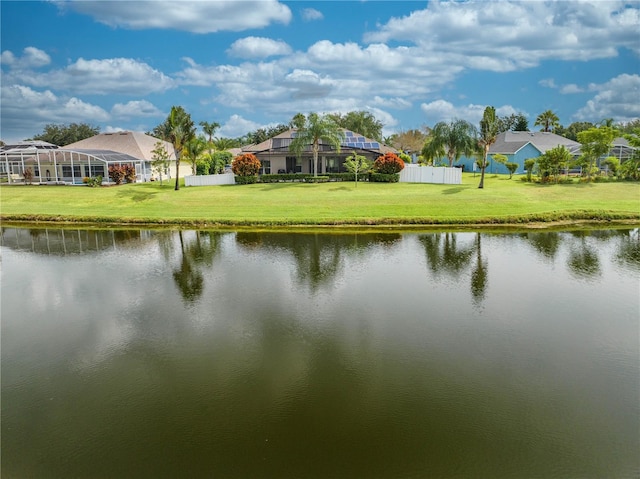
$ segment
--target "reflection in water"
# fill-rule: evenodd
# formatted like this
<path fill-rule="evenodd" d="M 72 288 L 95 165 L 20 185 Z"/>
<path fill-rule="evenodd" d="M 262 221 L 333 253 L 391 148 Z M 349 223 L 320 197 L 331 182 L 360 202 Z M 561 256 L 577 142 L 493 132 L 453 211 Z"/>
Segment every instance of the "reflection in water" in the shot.
<path fill-rule="evenodd" d="M 568 233 L 513 235 L 474 233 L 395 234 L 312 234 L 181 231 L 98 233 L 96 250 L 85 245 L 97 238 L 72 230 L 2 230 L 2 477 L 479 477 L 637 477 L 639 368 L 638 363 L 638 230 L 574 235 Z M 575 273 L 586 268 L 589 281 Z"/>
<path fill-rule="evenodd" d="M 572 233 L 573 241 L 570 246 L 570 253 L 567 262 L 570 271 L 578 277 L 588 279 L 596 277 L 601 274 L 600 267 L 600 261 L 597 253 L 596 246 L 589 241 L 590 237 L 589 232 L 580 231 Z"/>

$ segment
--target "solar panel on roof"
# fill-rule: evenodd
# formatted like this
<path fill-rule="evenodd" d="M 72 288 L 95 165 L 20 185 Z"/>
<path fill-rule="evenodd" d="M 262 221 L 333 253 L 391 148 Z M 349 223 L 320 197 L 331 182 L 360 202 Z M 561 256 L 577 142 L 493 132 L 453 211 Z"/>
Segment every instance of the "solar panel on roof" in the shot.
<path fill-rule="evenodd" d="M 352 137 L 354 136 L 353 132 L 349 131 L 345 131 L 345 136 L 348 137 Z"/>
<path fill-rule="evenodd" d="M 371 145 L 372 145 L 371 147 L 375 149 L 379 149 L 380 148 L 380 144 L 377 142 L 372 142 Z"/>
<path fill-rule="evenodd" d="M 358 137 L 357 140 L 359 142 L 365 142 L 366 139 L 363 137 Z"/>
<path fill-rule="evenodd" d="M 365 142 L 364 144 L 364 148 L 372 148 L 372 143 L 368 142 Z"/>

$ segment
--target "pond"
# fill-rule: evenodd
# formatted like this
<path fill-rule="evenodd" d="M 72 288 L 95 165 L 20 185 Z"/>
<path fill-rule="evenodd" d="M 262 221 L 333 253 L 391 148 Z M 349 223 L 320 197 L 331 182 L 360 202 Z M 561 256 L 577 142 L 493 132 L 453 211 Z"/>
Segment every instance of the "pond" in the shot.
<path fill-rule="evenodd" d="M 633 229 L 491 233 L 465 232 L 305 233 L 226 231 L 31 229 L 3 227 L 2 232 L 1 417 L 3 478 L 81 478 L 213 478 L 637 478 L 639 474 L 640 316 L 640 231 Z"/>

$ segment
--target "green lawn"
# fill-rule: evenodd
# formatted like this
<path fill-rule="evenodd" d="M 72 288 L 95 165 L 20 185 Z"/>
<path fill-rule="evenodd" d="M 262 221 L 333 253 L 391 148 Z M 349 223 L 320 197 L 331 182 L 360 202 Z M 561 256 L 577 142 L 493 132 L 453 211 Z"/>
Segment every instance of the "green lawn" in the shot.
<path fill-rule="evenodd" d="M 463 185 L 359 183 L 357 187 L 351 182 L 335 182 L 320 184 L 290 183 L 218 186 L 208 187 L 183 187 L 176 192 L 171 184 L 148 183 L 98 188 L 79 186 L 0 186 L 0 217 L 5 221 L 26 221 L 63 220 L 97 222 L 198 223 L 234 225 L 359 224 L 427 224 L 518 223 L 541 221 L 626 219 L 640 224 L 640 184 L 636 182 L 584 183 L 545 185 L 526 183 L 515 177 L 509 181 L 507 176 L 487 176 L 483 191 L 477 188 L 479 178 L 469 173 L 463 175 Z"/>

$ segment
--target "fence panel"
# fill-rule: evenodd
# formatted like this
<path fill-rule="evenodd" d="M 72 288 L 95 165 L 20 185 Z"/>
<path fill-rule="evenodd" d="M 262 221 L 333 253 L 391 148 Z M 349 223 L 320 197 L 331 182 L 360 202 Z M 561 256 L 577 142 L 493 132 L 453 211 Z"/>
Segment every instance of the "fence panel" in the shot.
<path fill-rule="evenodd" d="M 400 173 L 400 182 L 417 183 L 457 184 L 462 184 L 462 169 L 458 168 L 440 167 L 422 166 L 410 164 L 411 165 L 405 165 L 405 167 Z"/>
<path fill-rule="evenodd" d="M 226 174 L 187 176 L 185 176 L 185 186 L 211 186 L 220 185 L 235 184 L 235 175 L 232 173 L 226 173 Z"/>

